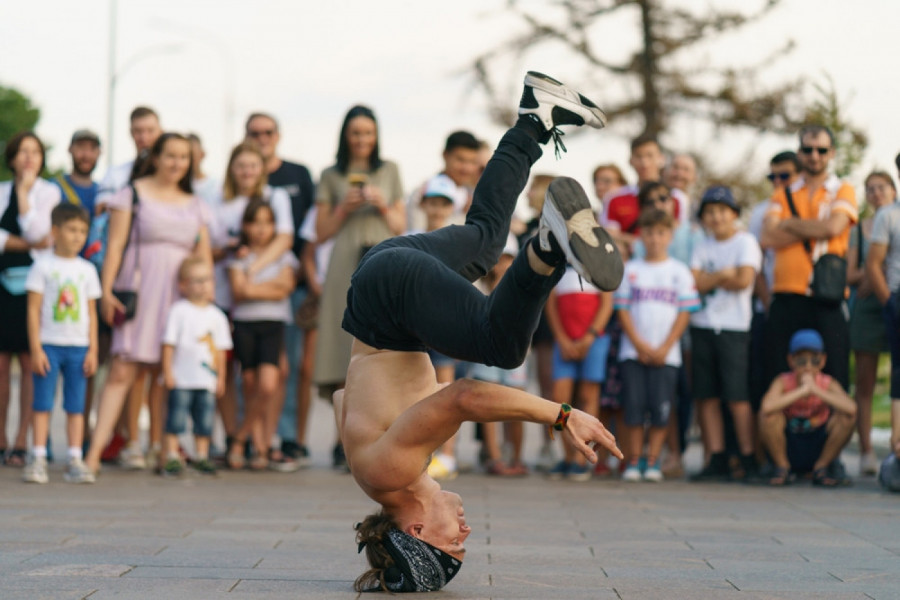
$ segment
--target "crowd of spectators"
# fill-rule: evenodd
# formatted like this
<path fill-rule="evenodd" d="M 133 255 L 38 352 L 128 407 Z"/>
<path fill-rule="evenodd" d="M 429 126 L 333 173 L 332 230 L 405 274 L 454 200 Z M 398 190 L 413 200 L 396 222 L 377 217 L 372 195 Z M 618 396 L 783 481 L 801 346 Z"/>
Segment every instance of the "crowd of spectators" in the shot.
<path fill-rule="evenodd" d="M 5 465 L 22 468 L 24 481 L 45 483 L 53 456 L 48 425 L 60 374 L 67 432 L 64 478 L 70 482 L 93 483 L 103 461 L 179 477 L 188 464 L 204 475 L 222 468 L 290 472 L 310 465 L 307 424 L 314 388 L 325 402 L 343 385 L 350 354 L 350 336 L 340 328 L 350 277 L 364 253 L 384 239 L 462 223 L 490 147 L 465 130 L 448 135 L 443 150 L 443 169 L 405 196 L 398 165 L 380 156 L 378 119 L 369 107 L 353 106 L 339 128 L 335 162 L 315 182 L 307 168 L 279 157 L 279 121 L 268 113 L 253 113 L 245 123 L 245 138 L 233 148 L 221 182 L 205 173 L 200 137 L 164 131 L 155 110 L 136 107 L 129 118 L 136 159 L 111 168 L 99 184 L 92 179 L 103 144 L 91 130 L 76 130 L 71 139 L 72 170 L 51 180 L 42 179 L 45 147 L 32 131 L 6 139 L 5 159 L 15 179 L 0 184 L 0 452 Z M 561 455 L 546 435 L 538 457 L 522 457 L 522 424 L 479 424 L 482 468 L 492 476 L 523 476 L 534 468 L 575 482 L 618 475 L 630 482 L 685 477 L 682 458 L 693 422 L 698 424 L 704 453 L 703 470 L 687 475 L 694 481 L 755 481 L 782 486 L 806 474 L 820 487 L 849 484 L 840 452 L 858 432 L 861 476 L 876 475 L 879 465 L 871 440 L 873 396 L 880 354 L 891 352 L 892 452 L 900 455 L 900 213 L 893 177 L 881 170 L 865 178 L 865 205 L 858 204 L 853 186 L 832 174 L 835 138 L 828 128 L 810 125 L 799 130 L 797 150 L 780 152 L 770 162 L 771 198 L 761 198 L 746 218 L 727 185 L 696 189 L 696 163 L 689 154 L 667 153 L 653 136 L 638 136 L 630 146 L 634 185 L 616 164 L 600 164 L 592 175 L 600 218 L 627 259 L 624 282 L 614 294 L 601 292 L 569 271 L 551 295 L 525 367 L 509 371 L 468 364 L 431 352 L 439 382 L 466 376 L 522 388 L 534 380 L 542 396 L 598 415 L 618 437 L 626 459 L 613 465 L 604 454 L 594 467 L 573 454 Z M 537 174 L 527 190 L 530 215 L 513 221 L 509 243 L 497 267 L 476 285 L 488 295 L 521 245 L 534 233 L 551 175 Z M 452 439 L 435 453 L 427 470 L 436 478 L 452 478 L 460 469 Z M 7 438 L 12 359 L 20 366 L 19 423 Z M 347 468 L 340 439 L 335 439 L 331 459 L 335 468 Z M 191 421 L 195 440 L 187 452 L 180 444 Z M 138 415 L 149 410 L 149 433 L 142 438 Z M 213 440 L 216 421 L 224 432 L 222 444 Z"/>

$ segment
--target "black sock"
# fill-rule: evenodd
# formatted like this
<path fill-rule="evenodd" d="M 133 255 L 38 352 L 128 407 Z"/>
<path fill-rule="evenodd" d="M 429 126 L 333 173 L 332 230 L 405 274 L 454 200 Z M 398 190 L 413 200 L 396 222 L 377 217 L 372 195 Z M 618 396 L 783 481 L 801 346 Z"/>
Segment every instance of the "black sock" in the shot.
<path fill-rule="evenodd" d="M 551 248 L 548 252 L 544 250 L 540 247 L 539 235 L 535 235 L 530 242 L 537 257 L 544 263 L 552 267 L 556 267 L 565 262 L 565 255 L 552 233 L 548 233 L 548 238 Z"/>
<path fill-rule="evenodd" d="M 545 144 L 550 140 L 551 134 L 546 130 L 538 117 L 533 114 L 525 114 L 518 117 L 515 127 L 523 130 L 538 143 Z"/>

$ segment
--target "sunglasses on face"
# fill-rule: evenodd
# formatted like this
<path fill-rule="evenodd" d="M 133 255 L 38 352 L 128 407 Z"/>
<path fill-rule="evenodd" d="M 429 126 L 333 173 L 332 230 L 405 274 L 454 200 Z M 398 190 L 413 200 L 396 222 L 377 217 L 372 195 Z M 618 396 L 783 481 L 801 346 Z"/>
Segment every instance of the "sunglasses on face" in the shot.
<path fill-rule="evenodd" d="M 818 355 L 814 355 L 816 356 L 806 357 L 807 356 L 795 357 L 793 360 L 794 365 L 798 367 L 805 367 L 809 365 L 816 367 L 820 366 L 822 362 L 822 357 Z"/>
<path fill-rule="evenodd" d="M 790 173 L 770 173 L 766 176 L 769 181 L 774 183 L 777 180 L 781 182 L 786 182 L 790 179 L 791 175 Z"/>
<path fill-rule="evenodd" d="M 255 138 L 253 139 L 259 138 L 265 136 L 272 137 L 275 133 L 275 129 L 267 129 L 265 130 L 252 130 L 247 132 L 248 137 Z"/>
<path fill-rule="evenodd" d="M 801 151 L 803 154 L 810 155 L 815 151 L 820 155 L 825 155 L 832 149 L 829 147 L 822 147 L 802 146 Z"/>

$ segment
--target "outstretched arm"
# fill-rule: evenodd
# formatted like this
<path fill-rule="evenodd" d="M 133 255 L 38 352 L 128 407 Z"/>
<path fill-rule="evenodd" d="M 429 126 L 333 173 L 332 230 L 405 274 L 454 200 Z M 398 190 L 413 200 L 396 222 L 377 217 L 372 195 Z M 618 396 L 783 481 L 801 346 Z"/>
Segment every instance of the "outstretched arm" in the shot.
<path fill-rule="evenodd" d="M 463 422 L 529 421 L 550 426 L 555 422 L 560 411 L 560 405 L 525 392 L 504 386 L 469 380 L 458 380 L 413 405 L 402 413 L 379 440 L 371 447 L 370 460 L 378 455 L 378 462 L 383 467 L 366 479 L 368 484 L 380 489 L 398 489 L 407 485 L 421 474 L 423 465 L 431 453 L 457 432 Z M 616 445 L 614 436 L 606 430 L 599 420 L 579 410 L 573 409 L 563 432 L 564 442 L 584 455 L 591 463 L 597 460 L 593 445 L 599 444 L 608 449 L 617 457 L 622 458 L 622 454 Z"/>

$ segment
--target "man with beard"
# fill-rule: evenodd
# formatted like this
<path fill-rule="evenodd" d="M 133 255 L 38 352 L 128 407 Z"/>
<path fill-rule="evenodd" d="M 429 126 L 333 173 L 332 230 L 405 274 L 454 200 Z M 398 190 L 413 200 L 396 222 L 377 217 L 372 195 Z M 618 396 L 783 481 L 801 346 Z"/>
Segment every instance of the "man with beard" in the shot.
<path fill-rule="evenodd" d="M 135 145 L 136 159 L 110 167 L 101 182 L 97 200 L 98 211 L 120 190 L 130 183 L 135 175 L 135 161 L 147 154 L 162 132 L 158 115 L 151 107 L 139 106 L 132 110 L 130 117 L 130 133 Z"/>
<path fill-rule="evenodd" d="M 63 199 L 70 203 L 81 206 L 87 210 L 92 217 L 95 211 L 95 201 L 100 188 L 99 184 L 93 181 L 91 176 L 97 164 L 100 154 L 100 139 L 95 133 L 87 129 L 82 129 L 75 132 L 72 137 L 69 149 L 72 160 L 72 173 L 58 175 L 53 181 L 61 188 Z"/>
<path fill-rule="evenodd" d="M 853 187 L 829 172 L 829 165 L 834 156 L 834 135 L 827 127 L 807 124 L 799 132 L 801 176 L 791 185 L 776 188 L 765 218 L 760 242 L 764 249 L 771 248 L 775 250 L 773 297 L 766 326 L 767 380 L 771 381 L 780 373 L 788 371 L 787 356 L 791 336 L 799 329 L 815 329 L 822 335 L 828 359 L 824 371 L 833 377 L 847 390 L 849 383 L 849 327 L 843 300 L 831 301 L 813 295 L 811 286 L 814 264 L 827 254 L 846 257 L 851 226 L 858 220 L 858 209 Z"/>

